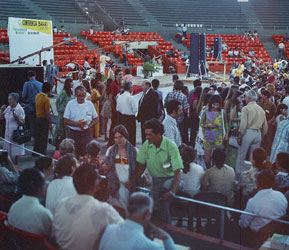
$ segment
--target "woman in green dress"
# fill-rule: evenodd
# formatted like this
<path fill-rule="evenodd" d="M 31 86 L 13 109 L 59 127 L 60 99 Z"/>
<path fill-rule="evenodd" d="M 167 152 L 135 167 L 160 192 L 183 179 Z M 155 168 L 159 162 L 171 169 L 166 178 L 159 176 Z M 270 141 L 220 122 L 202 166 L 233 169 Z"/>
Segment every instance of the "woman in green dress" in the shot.
<path fill-rule="evenodd" d="M 67 130 L 67 128 L 64 123 L 63 117 L 66 106 L 68 102 L 74 98 L 72 91 L 73 85 L 73 80 L 69 78 L 65 80 L 63 89 L 60 93 L 56 101 L 56 107 L 58 114 L 57 120 L 54 132 L 54 144 L 58 149 L 58 146 L 63 139 L 66 138 Z"/>

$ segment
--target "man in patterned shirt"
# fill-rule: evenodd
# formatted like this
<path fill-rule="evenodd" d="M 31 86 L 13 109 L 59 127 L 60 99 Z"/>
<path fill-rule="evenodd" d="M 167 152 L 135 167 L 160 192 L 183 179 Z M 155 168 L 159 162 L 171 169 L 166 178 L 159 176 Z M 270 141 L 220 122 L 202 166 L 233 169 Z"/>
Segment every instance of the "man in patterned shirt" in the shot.
<path fill-rule="evenodd" d="M 171 100 L 175 100 L 181 103 L 182 107 L 183 114 L 178 118 L 177 119 L 178 128 L 179 128 L 183 142 L 187 141 L 184 137 L 184 117 L 188 115 L 189 107 L 188 101 L 186 96 L 182 93 L 182 88 L 184 85 L 184 84 L 181 80 L 177 80 L 174 85 L 174 87 L 173 91 L 168 93 L 165 99 L 165 108 L 167 104 L 167 103 L 171 101 Z"/>

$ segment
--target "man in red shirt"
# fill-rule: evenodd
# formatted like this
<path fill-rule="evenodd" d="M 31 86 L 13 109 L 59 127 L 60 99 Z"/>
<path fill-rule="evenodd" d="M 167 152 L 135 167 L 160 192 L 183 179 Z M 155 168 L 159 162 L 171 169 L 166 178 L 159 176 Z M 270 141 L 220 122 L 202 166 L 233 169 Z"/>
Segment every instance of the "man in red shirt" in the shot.
<path fill-rule="evenodd" d="M 109 97 L 111 105 L 112 111 L 112 115 L 109 139 L 107 147 L 113 144 L 113 139 L 111 134 L 112 130 L 118 123 L 118 115 L 116 109 L 116 96 L 120 93 L 121 89 L 121 82 L 123 79 L 123 71 L 120 69 L 116 69 L 115 72 L 115 79 L 112 83 L 110 87 L 109 93 Z"/>

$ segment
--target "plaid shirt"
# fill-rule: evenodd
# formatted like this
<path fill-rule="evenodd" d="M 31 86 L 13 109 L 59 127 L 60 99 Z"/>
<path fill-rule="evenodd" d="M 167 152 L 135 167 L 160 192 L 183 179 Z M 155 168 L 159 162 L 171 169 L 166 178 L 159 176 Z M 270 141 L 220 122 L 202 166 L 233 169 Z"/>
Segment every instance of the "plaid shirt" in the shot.
<path fill-rule="evenodd" d="M 177 120 L 178 123 L 182 122 L 184 118 L 184 111 L 188 109 L 189 109 L 189 104 L 187 98 L 182 92 L 181 90 L 173 90 L 173 91 L 168 93 L 165 99 L 165 107 L 169 101 L 175 100 L 181 103 L 182 104 L 183 112 L 183 113 Z"/>

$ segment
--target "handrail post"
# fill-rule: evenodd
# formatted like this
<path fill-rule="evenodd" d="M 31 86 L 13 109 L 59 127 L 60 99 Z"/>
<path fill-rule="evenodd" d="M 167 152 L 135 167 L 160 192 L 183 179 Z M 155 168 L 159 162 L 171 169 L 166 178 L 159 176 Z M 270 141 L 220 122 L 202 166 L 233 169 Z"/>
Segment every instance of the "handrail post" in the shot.
<path fill-rule="evenodd" d="M 223 209 L 221 209 L 221 213 L 220 216 L 221 214 L 220 223 L 220 239 L 221 243 L 223 242 L 224 238 L 224 231 L 225 215 L 225 210 Z"/>

